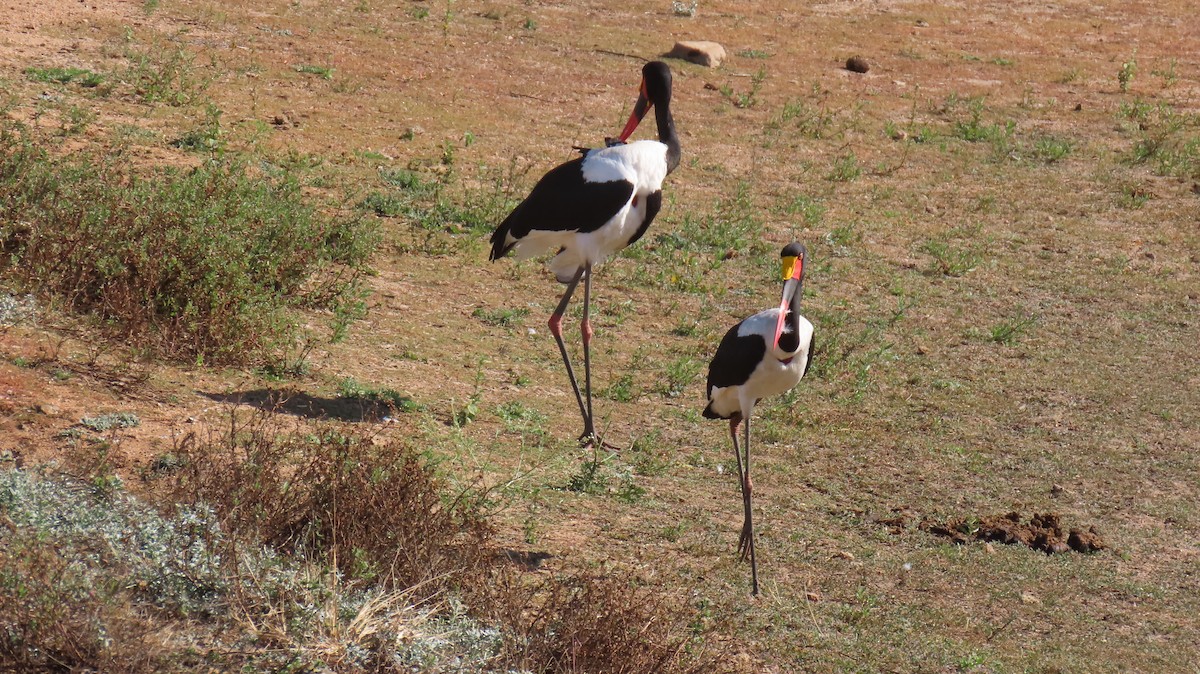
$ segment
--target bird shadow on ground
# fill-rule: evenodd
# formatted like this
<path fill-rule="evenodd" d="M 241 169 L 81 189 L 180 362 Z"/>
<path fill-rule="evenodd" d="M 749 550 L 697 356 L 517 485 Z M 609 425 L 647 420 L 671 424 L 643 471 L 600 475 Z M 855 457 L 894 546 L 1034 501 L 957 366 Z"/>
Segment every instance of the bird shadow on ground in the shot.
<path fill-rule="evenodd" d="M 263 410 L 294 415 L 303 418 L 355 422 L 379 422 L 394 412 L 386 402 L 355 397 L 318 397 L 299 391 L 264 389 L 255 389 L 247 391 L 228 393 L 200 393 L 206 397 L 217 402 L 251 406 Z"/>

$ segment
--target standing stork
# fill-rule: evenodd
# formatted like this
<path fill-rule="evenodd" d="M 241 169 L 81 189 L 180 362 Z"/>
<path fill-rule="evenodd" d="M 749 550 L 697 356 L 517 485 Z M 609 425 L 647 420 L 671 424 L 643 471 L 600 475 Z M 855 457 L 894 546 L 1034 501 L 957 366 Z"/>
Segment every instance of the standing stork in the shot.
<path fill-rule="evenodd" d="M 490 259 L 494 261 L 513 251 L 520 260 L 551 251 L 558 251 L 548 266 L 566 289 L 548 322 L 558 346 L 581 412 L 584 428 L 580 440 L 593 445 L 597 440 L 592 409 L 590 361 L 590 343 L 593 333 L 589 318 L 592 267 L 641 238 L 662 206 L 662 180 L 679 165 L 681 149 L 670 110 L 672 77 L 667 64 L 655 61 L 643 66 L 639 95 L 627 123 L 616 142 L 606 148 L 583 150 L 584 155 L 550 170 L 492 234 Z M 584 305 L 581 325 L 586 391 L 582 394 L 562 337 L 561 320 L 580 279 L 584 281 Z M 624 143 L 653 106 L 659 139 Z"/>
<path fill-rule="evenodd" d="M 807 248 L 795 242 L 784 247 L 781 254 L 783 290 L 779 307 L 762 311 L 739 322 L 725 334 L 710 364 L 707 383 L 708 403 L 702 414 L 708 419 L 729 419 L 729 430 L 737 462 L 744 507 L 744 522 L 739 541 L 739 553 L 742 561 L 749 557 L 752 570 L 752 595 L 758 595 L 751 501 L 752 485 L 750 474 L 750 420 L 754 406 L 760 399 L 784 393 L 796 386 L 812 363 L 813 325 L 800 313 Z M 741 422 L 745 423 L 744 455 L 739 451 L 737 431 Z"/>

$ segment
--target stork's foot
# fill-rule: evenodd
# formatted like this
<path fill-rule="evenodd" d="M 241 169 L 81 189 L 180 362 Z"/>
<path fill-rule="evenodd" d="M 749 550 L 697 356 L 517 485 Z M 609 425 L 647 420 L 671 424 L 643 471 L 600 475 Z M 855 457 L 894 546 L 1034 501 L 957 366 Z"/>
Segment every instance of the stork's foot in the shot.
<path fill-rule="evenodd" d="M 739 540 L 738 548 L 739 560 L 746 561 L 750 558 L 752 543 L 752 530 L 748 522 L 743 525 Z"/>

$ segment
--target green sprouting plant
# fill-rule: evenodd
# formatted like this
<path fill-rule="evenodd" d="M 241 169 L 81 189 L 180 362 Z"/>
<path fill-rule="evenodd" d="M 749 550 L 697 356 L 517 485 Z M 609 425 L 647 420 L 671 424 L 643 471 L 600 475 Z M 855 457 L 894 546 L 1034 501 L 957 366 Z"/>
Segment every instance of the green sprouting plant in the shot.
<path fill-rule="evenodd" d="M 481 357 L 477 362 L 473 392 L 460 408 L 452 404 L 451 425 L 457 428 L 463 427 L 474 421 L 479 412 L 482 401 L 482 386 L 485 377 L 483 367 L 485 361 Z"/>
<path fill-rule="evenodd" d="M 1152 193 L 1137 185 L 1123 185 L 1117 199 L 1117 203 L 1123 208 L 1131 210 L 1136 210 L 1141 208 L 1152 198 Z"/>
<path fill-rule="evenodd" d="M 96 114 L 87 108 L 72 105 L 64 111 L 61 124 L 61 131 L 64 136 L 70 136 L 83 132 L 96 118 Z"/>
<path fill-rule="evenodd" d="M 338 395 L 343 398 L 356 399 L 365 402 L 384 405 L 398 412 L 411 412 L 419 410 L 423 407 L 411 397 L 390 388 L 380 388 L 362 385 L 352 377 L 345 377 L 338 382 L 337 391 Z"/>
<path fill-rule="evenodd" d="M 931 272 L 947 276 L 958 277 L 965 275 L 976 268 L 980 261 L 979 255 L 973 250 L 966 248 L 955 247 L 943 241 L 929 240 L 920 249 L 934 258 Z"/>
<path fill-rule="evenodd" d="M 1033 156 L 1038 160 L 1048 164 L 1056 162 L 1068 156 L 1072 150 L 1072 146 L 1071 141 L 1054 137 L 1044 136 L 1036 140 L 1034 145 Z"/>
<path fill-rule="evenodd" d="M 578 471 L 570 476 L 564 489 L 572 492 L 594 494 L 602 492 L 608 480 L 602 473 L 603 461 L 598 455 L 581 463 Z"/>
<path fill-rule="evenodd" d="M 190 104 L 200 99 L 214 78 L 215 74 L 206 77 L 200 73 L 194 63 L 194 57 L 184 49 L 178 47 L 154 45 L 147 51 L 129 51 L 126 56 L 133 64 L 120 76 L 126 84 L 131 85 L 142 102 L 149 104 L 162 103 L 177 107 Z"/>
<path fill-rule="evenodd" d="M 1137 70 L 1136 49 L 1130 58 L 1122 63 L 1117 75 L 1120 91 L 1124 93 L 1128 92 L 1130 86 L 1136 75 Z"/>
<path fill-rule="evenodd" d="M 668 453 L 661 450 L 659 446 L 662 438 L 662 430 L 655 429 L 641 435 L 634 439 L 631 450 L 631 460 L 636 474 L 646 476 L 654 476 L 664 474 L 671 464 Z"/>
<path fill-rule="evenodd" d="M 633 385 L 633 376 L 628 373 L 623 373 L 617 380 L 612 383 L 602 391 L 601 395 L 610 400 L 621 402 L 629 402 L 633 400 L 635 396 Z"/>
<path fill-rule="evenodd" d="M 479 319 L 486 324 L 499 327 L 511 328 L 520 326 L 525 318 L 530 312 L 528 308 L 517 308 L 513 309 L 501 308 L 490 310 L 479 307 L 472 312 L 472 316 Z"/>
<path fill-rule="evenodd" d="M 1159 76 L 1163 81 L 1163 88 L 1168 89 L 1174 86 L 1178 79 L 1176 72 L 1177 59 L 1171 58 L 1165 67 L 1152 70 L 1150 74 Z"/>
<path fill-rule="evenodd" d="M 834 182 L 851 182 L 861 175 L 862 169 L 855 155 L 851 151 L 841 155 L 835 159 L 833 165 L 830 170 L 825 176 L 826 180 Z"/>
<path fill-rule="evenodd" d="M 989 334 L 990 341 L 1008 346 L 1014 345 L 1023 334 L 1036 323 L 1036 316 L 1022 315 L 1017 317 L 1004 320 L 991 327 Z"/>
<path fill-rule="evenodd" d="M 665 380 L 659 388 L 659 392 L 668 397 L 675 397 L 681 395 L 689 384 L 693 381 L 703 368 L 703 364 L 694 358 L 687 356 L 682 356 L 669 363 L 665 372 Z"/>
<path fill-rule="evenodd" d="M 315 65 L 316 64 L 297 64 L 294 68 L 295 71 L 304 74 L 309 74 L 314 75 L 326 80 L 332 79 L 334 69 L 331 67 Z"/>
<path fill-rule="evenodd" d="M 766 67 L 760 67 L 751 77 L 751 86 L 749 91 L 738 95 L 734 102 L 737 107 L 742 108 L 750 108 L 757 104 L 757 96 L 766 77 Z"/>
<path fill-rule="evenodd" d="M 205 118 L 198 127 L 186 132 L 171 144 L 181 149 L 198 152 L 206 152 L 212 154 L 220 154 L 224 151 L 226 144 L 220 121 L 222 110 L 210 102 L 205 108 Z"/>
<path fill-rule="evenodd" d="M 813 228 L 819 225 L 824 216 L 827 209 L 821 200 L 802 194 L 798 194 L 784 208 L 785 213 L 792 216 L 799 215 L 805 227 Z"/>
<path fill-rule="evenodd" d="M 519 401 L 510 401 L 496 407 L 496 414 L 503 422 L 507 431 L 518 433 L 526 433 L 540 437 L 546 435 L 545 424 L 547 420 L 546 416 L 534 409 L 528 407 Z"/>
<path fill-rule="evenodd" d="M 71 82 L 76 82 L 81 86 L 87 88 L 94 88 L 103 82 L 103 76 L 90 70 L 70 67 L 57 67 L 43 68 L 29 67 L 24 70 L 25 75 L 32 81 L 40 82 L 65 84 Z"/>

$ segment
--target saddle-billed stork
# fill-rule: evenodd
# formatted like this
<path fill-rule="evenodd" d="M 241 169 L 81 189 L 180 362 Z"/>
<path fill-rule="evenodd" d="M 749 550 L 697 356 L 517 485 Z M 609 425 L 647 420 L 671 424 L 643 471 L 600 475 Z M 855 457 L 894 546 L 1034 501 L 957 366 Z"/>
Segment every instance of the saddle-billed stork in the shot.
<path fill-rule="evenodd" d="M 755 404 L 763 398 L 784 393 L 796 386 L 808 369 L 813 355 L 813 326 L 800 312 L 807 251 L 802 244 L 793 241 L 781 251 L 783 290 L 780 306 L 760 312 L 743 320 L 730 329 L 723 338 L 710 364 L 707 383 L 708 403 L 703 412 L 705 418 L 730 420 L 729 431 L 736 457 L 744 505 L 744 522 L 739 541 L 740 559 L 750 558 L 752 570 L 752 595 L 759 594 L 754 543 L 751 501 L 752 483 L 750 476 L 750 418 Z M 739 424 L 745 422 L 744 456 L 739 452 L 737 432 Z"/>
<path fill-rule="evenodd" d="M 552 169 L 537 183 L 530 194 L 507 217 L 491 236 L 491 261 L 514 252 L 518 260 L 557 250 L 548 266 L 566 289 L 548 322 L 558 346 L 583 418 L 584 429 L 580 439 L 594 445 L 598 441 L 593 420 L 589 345 L 593 334 L 589 318 L 591 276 L 594 266 L 641 238 L 662 206 L 662 180 L 679 165 L 681 150 L 670 109 L 672 78 L 667 64 L 649 61 L 642 69 L 642 81 L 634 109 L 618 139 L 599 149 L 584 149 L 582 156 Z M 585 376 L 585 394 L 581 392 L 562 337 L 561 320 L 567 306 L 581 278 L 584 283 L 584 306 L 581 326 Z M 655 111 L 658 141 L 643 140 L 625 143 L 652 106 Z"/>

